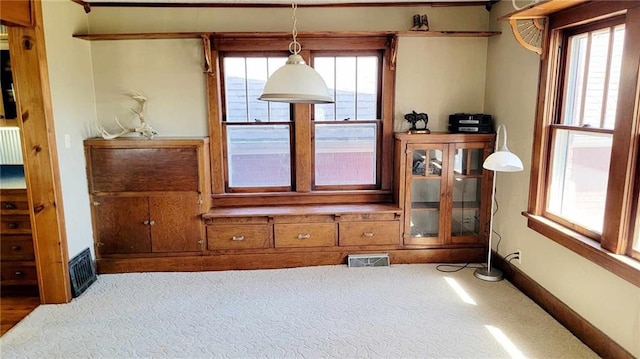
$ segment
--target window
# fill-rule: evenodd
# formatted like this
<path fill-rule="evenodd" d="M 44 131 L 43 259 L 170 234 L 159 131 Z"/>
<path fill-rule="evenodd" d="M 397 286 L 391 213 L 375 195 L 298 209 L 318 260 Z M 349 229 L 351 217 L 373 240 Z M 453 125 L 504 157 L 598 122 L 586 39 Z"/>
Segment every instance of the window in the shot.
<path fill-rule="evenodd" d="M 627 26 L 640 20 L 640 6 L 621 2 L 612 7 L 601 3 L 590 3 L 550 16 L 550 33 L 547 46 L 549 51 L 541 66 L 541 81 L 536 131 L 534 138 L 532 177 L 528 215 L 530 227 L 639 285 L 638 275 L 629 270 L 628 265 L 640 270 L 640 265 L 616 260 L 610 256 L 602 255 L 602 251 L 638 258 L 640 213 L 637 205 L 640 182 L 640 169 L 638 165 L 640 130 L 638 87 L 638 70 L 640 63 L 640 33 L 635 26 Z"/>
<path fill-rule="evenodd" d="M 613 23 L 596 24 L 594 30 L 580 28 L 564 32 L 563 51 L 566 55 L 563 59 L 564 74 L 561 78 L 563 86 L 559 103 L 561 115 L 557 117 L 551 125 L 550 131 L 552 148 L 550 158 L 549 187 L 547 193 L 546 209 L 549 216 L 566 225 L 574 225 L 574 229 L 597 240 L 602 233 L 611 153 L 621 66 L 624 29 L 623 18 L 618 18 Z"/>
<path fill-rule="evenodd" d="M 289 104 L 258 101 L 268 77 L 286 62 L 286 57 L 260 57 L 230 56 L 224 58 L 225 119 L 224 124 L 227 154 L 227 174 L 228 188 L 239 192 L 244 188 L 285 191 L 291 189 L 291 132 L 292 126 Z"/>
<path fill-rule="evenodd" d="M 378 168 L 377 157 L 380 120 L 379 95 L 378 91 L 380 75 L 380 57 L 375 54 L 358 56 L 328 56 L 318 55 L 313 57 L 314 66 L 328 85 L 335 103 L 314 106 L 314 148 L 315 188 L 318 189 L 322 186 L 335 186 L 362 185 L 376 188 Z"/>
<path fill-rule="evenodd" d="M 336 201 L 348 203 L 352 194 L 360 202 L 369 195 L 373 201 L 391 200 L 391 154 L 393 123 L 393 71 L 389 63 L 390 39 L 386 36 L 360 34 L 355 49 L 353 40 L 343 35 L 315 38 L 311 36 L 300 39 L 303 49 L 300 54 L 324 78 L 335 104 L 312 105 L 265 102 L 257 100 L 269 76 L 287 61 L 287 45 L 282 38 L 268 36 L 251 38 L 247 35 L 220 35 L 212 41 L 211 57 L 219 71 L 208 84 L 210 103 L 214 105 L 210 129 L 212 141 L 212 181 L 214 185 L 214 200 L 225 201 L 225 195 L 236 194 L 233 198 L 251 204 L 251 195 L 269 193 L 260 200 L 269 204 L 287 203 L 313 203 L 312 199 L 299 202 L 300 196 L 341 196 Z"/>

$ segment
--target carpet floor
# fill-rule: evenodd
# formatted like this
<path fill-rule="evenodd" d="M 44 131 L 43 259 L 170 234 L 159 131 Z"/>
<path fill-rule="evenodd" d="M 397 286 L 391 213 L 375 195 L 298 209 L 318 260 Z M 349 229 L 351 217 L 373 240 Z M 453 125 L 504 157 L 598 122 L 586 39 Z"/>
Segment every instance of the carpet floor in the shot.
<path fill-rule="evenodd" d="M 567 330 L 507 281 L 494 283 L 477 280 L 469 269 L 453 273 L 440 273 L 433 264 L 368 268 L 349 268 L 345 266 L 330 266 L 269 270 L 180 273 L 142 273 L 103 275 L 81 296 L 64 305 L 42 305 L 0 339 L 1 358 L 370 358 L 596 358 L 595 354 Z"/>

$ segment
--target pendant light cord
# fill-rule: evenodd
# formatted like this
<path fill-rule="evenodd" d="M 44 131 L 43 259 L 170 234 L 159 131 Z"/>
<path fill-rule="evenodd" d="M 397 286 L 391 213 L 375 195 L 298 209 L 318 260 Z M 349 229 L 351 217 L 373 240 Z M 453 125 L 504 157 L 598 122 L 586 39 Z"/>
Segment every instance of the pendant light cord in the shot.
<path fill-rule="evenodd" d="M 298 32 L 296 27 L 297 23 L 296 11 L 297 9 L 297 4 L 294 0 L 292 3 L 292 7 L 293 13 L 292 17 L 293 25 L 292 33 L 293 37 L 293 41 L 289 44 L 289 50 L 292 54 L 297 55 L 301 50 L 301 46 L 297 39 Z"/>

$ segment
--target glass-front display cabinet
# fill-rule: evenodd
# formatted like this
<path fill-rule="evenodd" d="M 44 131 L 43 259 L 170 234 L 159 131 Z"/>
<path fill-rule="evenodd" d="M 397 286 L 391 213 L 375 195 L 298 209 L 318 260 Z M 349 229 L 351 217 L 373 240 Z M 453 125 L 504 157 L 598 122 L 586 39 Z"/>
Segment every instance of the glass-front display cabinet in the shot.
<path fill-rule="evenodd" d="M 399 204 L 404 210 L 404 227 L 403 240 L 405 245 L 420 245 L 424 246 L 445 245 L 484 244 L 488 236 L 492 172 L 482 169 L 482 162 L 492 151 L 495 135 L 431 133 L 433 134 L 396 134 L 396 152 L 400 175 L 398 181 Z"/>

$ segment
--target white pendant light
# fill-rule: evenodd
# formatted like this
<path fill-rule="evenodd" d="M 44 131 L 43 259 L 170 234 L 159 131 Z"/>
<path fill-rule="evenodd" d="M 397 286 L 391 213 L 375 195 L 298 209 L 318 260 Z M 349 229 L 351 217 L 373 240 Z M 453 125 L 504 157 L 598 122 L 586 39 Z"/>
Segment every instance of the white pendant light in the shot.
<path fill-rule="evenodd" d="M 311 67 L 307 65 L 302 57 L 297 54 L 301 51 L 301 46 L 297 40 L 297 34 L 296 23 L 297 23 L 296 12 L 297 6 L 294 0 L 292 4 L 293 14 L 293 40 L 289 46 L 290 55 L 285 65 L 273 73 L 269 78 L 259 99 L 265 101 L 292 103 L 300 103 L 319 104 L 334 103 L 334 101 L 330 96 L 326 84 L 320 75 Z"/>

